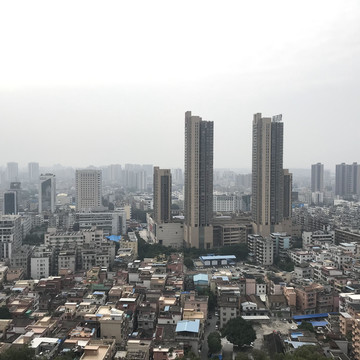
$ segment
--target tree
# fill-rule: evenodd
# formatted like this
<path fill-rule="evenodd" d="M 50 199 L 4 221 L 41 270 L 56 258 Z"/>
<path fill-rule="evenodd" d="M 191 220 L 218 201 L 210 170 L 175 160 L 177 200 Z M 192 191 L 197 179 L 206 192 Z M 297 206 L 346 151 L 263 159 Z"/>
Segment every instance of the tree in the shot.
<path fill-rule="evenodd" d="M 207 339 L 208 345 L 209 350 L 212 354 L 220 352 L 222 347 L 221 342 L 221 338 L 219 333 L 217 332 L 213 332 L 209 334 Z"/>
<path fill-rule="evenodd" d="M 236 356 L 235 360 L 249 360 L 248 353 L 243 352 L 239 352 Z"/>
<path fill-rule="evenodd" d="M 315 333 L 315 330 L 312 324 L 309 322 L 302 321 L 302 322 L 298 327 L 298 329 L 306 330 L 311 332 Z"/>
<path fill-rule="evenodd" d="M 322 354 L 322 350 L 319 348 L 315 346 L 302 346 L 298 348 L 292 353 L 289 353 L 285 355 L 283 354 L 276 354 L 275 359 L 278 360 L 325 360 L 328 358 Z"/>
<path fill-rule="evenodd" d="M 7 307 L 3 306 L 1 307 L 0 308 L 0 319 L 12 319 L 12 315 Z"/>
<path fill-rule="evenodd" d="M 19 360 L 17 359 L 26 360 L 30 360 L 35 358 L 35 355 L 34 350 L 26 346 L 21 346 L 23 347 L 12 347 L 0 354 L 0 360 Z"/>
<path fill-rule="evenodd" d="M 232 319 L 226 324 L 222 331 L 222 335 L 227 338 L 227 340 L 236 345 L 241 347 L 245 345 L 248 345 L 256 339 L 256 333 L 253 328 L 251 324 L 240 317 Z"/>
<path fill-rule="evenodd" d="M 251 354 L 254 360 L 268 360 L 269 358 L 267 354 L 263 351 L 255 349 L 254 348 L 251 352 Z"/>
<path fill-rule="evenodd" d="M 193 269 L 194 267 L 193 260 L 189 257 L 185 257 L 184 260 L 184 265 L 189 269 Z"/>

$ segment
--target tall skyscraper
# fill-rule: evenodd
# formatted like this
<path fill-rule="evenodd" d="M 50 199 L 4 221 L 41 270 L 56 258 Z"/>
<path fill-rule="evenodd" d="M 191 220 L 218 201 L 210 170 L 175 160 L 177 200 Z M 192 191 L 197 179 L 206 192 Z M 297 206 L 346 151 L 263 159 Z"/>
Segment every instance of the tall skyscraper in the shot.
<path fill-rule="evenodd" d="M 45 212 L 49 212 L 54 213 L 56 209 L 56 178 L 54 174 L 41 174 L 39 178 L 39 213 Z"/>
<path fill-rule="evenodd" d="M 283 165 L 283 130 L 282 115 L 277 115 L 272 118 L 263 118 L 260 112 L 254 115 L 253 124 L 252 165 L 252 216 L 254 228 L 254 232 L 263 236 L 267 236 L 274 231 L 284 231 L 284 215 L 288 215 L 291 198 L 290 194 L 292 179 L 291 175 L 288 171 L 284 172 Z M 284 179 L 286 182 L 286 190 L 284 186 Z"/>
<path fill-rule="evenodd" d="M 318 164 L 313 164 L 311 167 L 311 188 L 312 192 L 323 192 L 324 190 L 324 165 L 320 163 L 316 163 Z"/>
<path fill-rule="evenodd" d="M 102 174 L 101 170 L 94 170 L 87 169 L 83 170 L 76 170 L 76 211 L 89 211 L 99 209 L 102 207 Z"/>
<path fill-rule="evenodd" d="M 35 162 L 31 162 L 29 163 L 28 164 L 28 171 L 29 181 L 32 182 L 37 182 L 39 178 L 40 173 L 39 170 L 39 163 Z"/>
<path fill-rule="evenodd" d="M 203 248 L 207 249 L 213 247 L 213 228 L 212 224 L 213 212 L 213 127 L 213 121 L 203 121 L 201 117 L 197 116 L 192 116 L 189 110 L 185 115 L 185 190 L 184 205 L 185 217 L 184 236 L 185 244 L 190 247 Z"/>
<path fill-rule="evenodd" d="M 172 177 L 170 169 L 161 169 L 158 167 L 154 167 L 153 183 L 154 205 L 154 219 L 156 223 L 170 222 L 171 218 L 171 206 L 172 184 Z"/>
<path fill-rule="evenodd" d="M 8 162 L 7 165 L 7 180 L 10 182 L 15 182 L 19 180 L 18 167 L 18 163 L 14 162 Z"/>
<path fill-rule="evenodd" d="M 350 197 L 353 195 L 360 195 L 360 166 L 355 162 L 349 165 L 344 163 L 336 165 L 336 172 L 335 191 L 335 195 L 343 197 Z"/>

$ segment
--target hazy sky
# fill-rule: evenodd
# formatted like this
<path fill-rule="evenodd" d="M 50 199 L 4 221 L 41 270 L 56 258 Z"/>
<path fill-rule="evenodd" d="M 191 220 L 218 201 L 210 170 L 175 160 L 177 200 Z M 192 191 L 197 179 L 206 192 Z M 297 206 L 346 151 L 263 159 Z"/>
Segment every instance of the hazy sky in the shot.
<path fill-rule="evenodd" d="M 61 164 L 75 166 L 135 163 L 150 163 L 163 167 L 184 167 L 184 114 L 187 110 L 215 122 L 215 168 L 244 168 L 251 166 L 251 135 L 253 114 L 260 111 L 265 117 L 282 113 L 285 128 L 284 167 L 308 168 L 314 162 L 324 162 L 332 171 L 335 163 L 360 161 L 360 2 L 355 0 L 265 1 L 170 1 L 75 1 L 19 1 L 1 1 L 0 10 L 0 119 L 1 123 L 0 166 L 11 160 L 24 165 L 30 161 L 39 161 L 41 165 Z"/>

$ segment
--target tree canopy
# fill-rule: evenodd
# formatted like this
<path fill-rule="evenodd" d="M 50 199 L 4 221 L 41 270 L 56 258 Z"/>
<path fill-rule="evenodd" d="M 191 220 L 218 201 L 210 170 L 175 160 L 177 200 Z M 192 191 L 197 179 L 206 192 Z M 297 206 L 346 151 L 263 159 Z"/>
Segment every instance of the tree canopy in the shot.
<path fill-rule="evenodd" d="M 227 338 L 227 340 L 236 345 L 241 347 L 245 345 L 248 345 L 256 339 L 256 333 L 251 324 L 240 317 L 238 317 L 227 322 L 226 326 L 222 330 L 222 335 Z"/>
<path fill-rule="evenodd" d="M 302 321 L 302 322 L 298 327 L 298 329 L 306 330 L 311 332 L 315 333 L 315 330 L 313 326 L 310 322 Z"/>
<path fill-rule="evenodd" d="M 284 354 L 276 354 L 275 359 L 278 360 L 325 360 L 328 358 L 322 354 L 321 355 L 321 351 L 318 347 L 314 346 L 302 346 L 298 348 L 294 351 L 295 352 Z"/>
<path fill-rule="evenodd" d="M 19 360 L 17 359 L 26 360 L 30 360 L 35 358 L 34 350 L 26 346 L 21 346 L 23 347 L 12 347 L 0 354 L 0 360 Z"/>
<path fill-rule="evenodd" d="M 209 334 L 207 339 L 208 345 L 209 350 L 212 354 L 220 352 L 222 347 L 221 342 L 221 338 L 219 332 L 213 332 Z"/>

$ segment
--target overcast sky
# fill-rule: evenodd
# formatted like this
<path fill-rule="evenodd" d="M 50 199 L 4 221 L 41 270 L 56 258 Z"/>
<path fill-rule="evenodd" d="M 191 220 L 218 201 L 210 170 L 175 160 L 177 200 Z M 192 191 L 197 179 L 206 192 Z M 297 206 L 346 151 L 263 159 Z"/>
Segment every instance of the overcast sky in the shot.
<path fill-rule="evenodd" d="M 163 167 L 184 167 L 184 112 L 189 110 L 207 120 L 215 121 L 215 168 L 251 168 L 251 135 L 253 114 L 259 112 L 266 116 L 282 113 L 284 125 L 284 167 L 309 168 L 312 163 L 323 162 L 331 171 L 336 163 L 360 161 L 360 2 L 355 0 L 249 1 L 148 1 L 20 1 L 12 0 L 0 2 L 0 119 L 1 123 L 0 166 L 14 160 L 23 165 L 30 161 L 39 161 L 41 166 L 59 163 L 72 166 L 103 165 L 115 163 L 150 163 Z"/>

